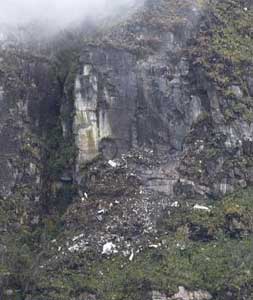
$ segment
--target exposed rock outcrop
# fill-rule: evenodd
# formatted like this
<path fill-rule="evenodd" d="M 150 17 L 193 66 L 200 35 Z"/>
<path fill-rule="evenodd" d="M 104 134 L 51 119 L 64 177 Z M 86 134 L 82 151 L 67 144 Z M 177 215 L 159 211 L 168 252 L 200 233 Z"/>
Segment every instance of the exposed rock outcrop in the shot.
<path fill-rule="evenodd" d="M 148 0 L 138 11 L 120 24 L 77 34 L 67 33 L 43 46 L 11 44 L 0 49 L 0 229 L 2 234 L 0 238 L 0 297 L 5 294 L 6 299 L 44 300 L 69 299 L 104 300 L 141 299 L 166 300 L 170 299 L 195 300 L 218 299 L 250 299 L 252 292 L 251 236 L 252 232 L 252 197 L 250 189 L 224 200 L 223 196 L 250 186 L 253 182 L 253 81 L 252 46 L 252 9 L 250 1 L 204 1 Z"/>
<path fill-rule="evenodd" d="M 172 296 L 173 297 L 168 297 L 165 295 L 159 292 L 155 291 L 152 292 L 152 300 L 173 300 L 171 299 L 178 300 L 211 300 L 212 298 L 212 296 L 206 291 L 199 290 L 197 291 L 188 291 L 183 287 L 180 286 L 179 288 L 179 292 Z"/>

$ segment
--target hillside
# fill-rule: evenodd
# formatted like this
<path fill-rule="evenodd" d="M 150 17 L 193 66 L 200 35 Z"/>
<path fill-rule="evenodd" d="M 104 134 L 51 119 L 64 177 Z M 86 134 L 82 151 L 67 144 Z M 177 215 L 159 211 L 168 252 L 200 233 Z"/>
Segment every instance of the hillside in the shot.
<path fill-rule="evenodd" d="M 144 5 L 126 18 L 106 20 L 96 25 L 92 23 L 83 24 L 82 28 L 67 30 L 46 39 L 43 31 L 38 37 L 36 27 L 22 29 L 22 33 L 10 35 L 0 48 L 0 299 L 13 300 L 218 300 L 253 299 L 253 56 L 253 6 L 250 0 L 147 0 Z"/>

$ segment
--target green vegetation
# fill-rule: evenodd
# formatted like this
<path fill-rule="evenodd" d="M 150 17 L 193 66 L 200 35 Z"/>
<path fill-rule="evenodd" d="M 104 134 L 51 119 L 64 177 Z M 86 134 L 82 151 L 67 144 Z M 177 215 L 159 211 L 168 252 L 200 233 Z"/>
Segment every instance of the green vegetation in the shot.
<path fill-rule="evenodd" d="M 53 254 L 51 249 L 47 255 L 50 259 L 50 263 L 44 259 L 44 267 L 36 273 L 36 282 L 29 279 L 32 284 L 26 294 L 31 293 L 35 299 L 63 299 L 72 299 L 85 292 L 94 294 L 104 300 L 143 300 L 151 290 L 159 290 L 171 295 L 175 293 L 180 285 L 192 290 L 202 289 L 207 290 L 212 294 L 215 300 L 224 300 L 229 292 L 236 299 L 253 299 L 253 255 L 252 251 L 253 243 L 253 189 L 249 188 L 226 197 L 221 201 L 209 202 L 210 211 L 195 210 L 186 203 L 176 208 L 171 208 L 170 215 L 161 219 L 159 226 L 160 230 L 159 240 L 155 242 L 161 246 L 156 249 L 144 249 L 139 254 L 135 253 L 133 261 L 121 254 L 108 258 L 104 258 L 91 250 L 84 253 L 69 253 L 65 255 Z"/>
<path fill-rule="evenodd" d="M 72 167 L 74 163 L 76 155 L 76 149 L 75 144 L 73 140 L 65 139 L 63 136 L 60 124 L 47 133 L 46 142 L 47 150 L 46 148 L 47 156 L 47 175 L 56 180 L 61 176 L 64 170 Z"/>
<path fill-rule="evenodd" d="M 100 265 L 92 269 L 90 276 L 91 280 L 87 282 L 89 288 L 102 294 L 105 299 L 142 299 L 146 292 L 153 290 L 160 290 L 172 294 L 176 292 L 179 284 L 193 290 L 200 288 L 209 290 L 214 295 L 220 295 L 215 298 L 220 300 L 227 290 L 231 290 L 240 300 L 240 295 L 241 289 L 252 284 L 252 277 L 251 273 L 253 269 L 251 249 L 253 244 L 253 239 L 238 241 L 221 238 L 217 241 L 206 244 L 199 242 L 182 242 L 181 240 L 169 239 L 165 240 L 168 244 L 167 249 L 155 250 L 149 250 L 142 253 L 132 263 L 119 257 L 113 260 L 100 262 Z M 100 277 L 96 275 L 101 271 L 104 275 Z"/>
<path fill-rule="evenodd" d="M 195 62 L 200 64 L 205 67 L 212 79 L 222 87 L 225 87 L 233 81 L 237 82 L 243 78 L 241 76 L 248 64 L 253 64 L 253 42 L 252 27 L 253 13 L 252 9 L 244 10 L 245 6 L 244 1 L 230 0 L 226 0 L 224 1 L 214 1 L 207 5 L 207 14 L 201 25 L 201 27 L 198 39 L 198 47 L 195 52 L 196 58 Z"/>
<path fill-rule="evenodd" d="M 205 69 L 207 75 L 219 90 L 219 92 L 224 98 L 224 110 L 223 112 L 226 119 L 229 122 L 240 116 L 248 122 L 252 120 L 253 106 L 252 96 L 250 98 L 247 83 L 247 76 L 252 76 L 253 56 L 253 35 L 252 31 L 253 13 L 251 2 L 236 0 L 225 0 L 223 1 L 211 1 L 206 4 L 206 13 L 200 25 L 200 31 L 196 43 L 192 49 L 193 59 L 195 66 L 200 66 Z M 243 99 L 237 99 L 231 89 L 231 85 L 239 86 L 243 94 Z"/>

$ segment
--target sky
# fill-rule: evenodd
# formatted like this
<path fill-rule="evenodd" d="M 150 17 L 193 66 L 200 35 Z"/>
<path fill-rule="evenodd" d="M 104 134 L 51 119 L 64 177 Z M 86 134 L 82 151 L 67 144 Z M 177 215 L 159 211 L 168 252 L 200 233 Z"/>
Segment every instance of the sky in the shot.
<path fill-rule="evenodd" d="M 26 23 L 39 21 L 40 22 L 51 26 L 66 27 L 83 20 L 85 17 L 91 18 L 95 20 L 100 18 L 102 16 L 111 16 L 119 12 L 128 12 L 143 0 L 0 0 L 0 24 L 17 25 Z"/>

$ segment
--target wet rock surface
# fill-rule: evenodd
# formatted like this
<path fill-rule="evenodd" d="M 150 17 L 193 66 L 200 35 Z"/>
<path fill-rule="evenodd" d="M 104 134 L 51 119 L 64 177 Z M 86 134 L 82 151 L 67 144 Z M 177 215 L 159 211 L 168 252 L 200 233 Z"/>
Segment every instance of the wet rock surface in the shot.
<path fill-rule="evenodd" d="M 206 59 L 207 49 L 196 49 L 196 45 L 209 35 L 208 19 L 213 17 L 202 1 L 159 1 L 146 1 L 143 9 L 121 24 L 80 41 L 80 36 L 68 35 L 54 42 L 49 48 L 42 49 L 40 55 L 32 49 L 14 50 L 1 49 L 0 74 L 0 209 L 0 253 L 3 262 L 0 266 L 0 295 L 7 299 L 62 300 L 112 300 L 135 299 L 166 300 L 170 299 L 193 300 L 251 298 L 252 262 L 250 251 L 252 247 L 252 193 L 250 189 L 224 200 L 223 196 L 250 186 L 253 181 L 253 125 L 251 116 L 252 84 L 252 66 L 248 64 L 245 76 L 229 78 L 219 76 L 212 78 L 207 65 L 211 62 L 215 72 L 216 60 L 220 68 L 218 53 Z M 230 64 L 224 58 L 225 64 L 229 70 Z M 241 85 L 241 78 L 245 78 L 245 85 Z"/>

